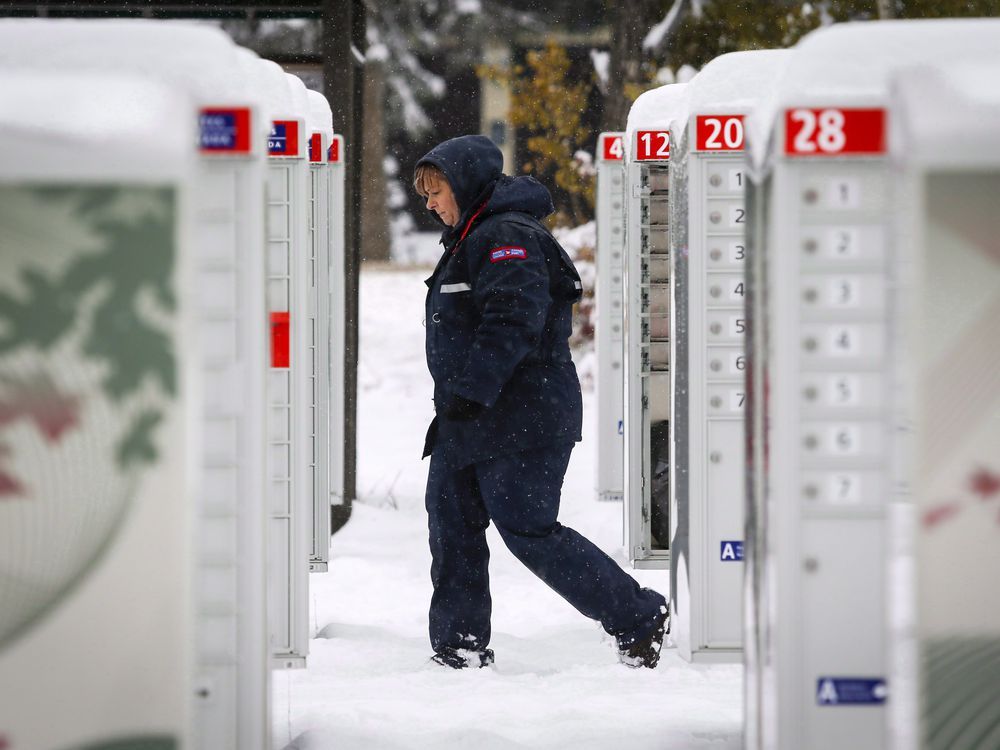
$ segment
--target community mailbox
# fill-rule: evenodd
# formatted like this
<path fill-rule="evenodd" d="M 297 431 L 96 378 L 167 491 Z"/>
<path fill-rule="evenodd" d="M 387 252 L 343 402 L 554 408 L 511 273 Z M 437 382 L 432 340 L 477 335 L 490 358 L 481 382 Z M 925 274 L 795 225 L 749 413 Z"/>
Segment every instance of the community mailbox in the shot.
<path fill-rule="evenodd" d="M 229 36 L 213 28 L 149 21 L 19 21 L 0 22 L 0 66 L 60 71 L 133 71 L 189 92 L 197 107 L 187 114 L 198 127 L 199 158 L 195 166 L 191 207 L 197 303 L 194 307 L 202 387 L 199 392 L 199 470 L 194 532 L 196 621 L 196 688 L 193 694 L 196 743 L 215 746 L 266 747 L 269 740 L 269 672 L 266 659 L 264 513 L 264 408 L 263 229 L 264 123 L 259 114 L 259 98 L 253 93 Z"/>
<path fill-rule="evenodd" d="M 624 133 L 600 133 L 597 147 L 597 186 L 596 207 L 597 241 L 596 327 L 596 354 L 598 362 L 597 473 L 597 495 L 600 500 L 621 500 L 623 495 L 624 410 L 623 403 L 623 294 L 625 213 L 624 166 Z"/>
<path fill-rule="evenodd" d="M 307 93 L 309 105 L 309 149 L 310 183 L 309 213 L 310 253 L 309 272 L 313 312 L 313 321 L 310 333 L 313 365 L 312 386 L 314 412 L 312 424 L 314 473 L 312 538 L 309 566 L 310 572 L 326 572 L 328 565 L 331 522 L 330 482 L 331 470 L 330 425 L 332 420 L 340 417 L 331 412 L 331 308 L 330 282 L 331 212 L 329 151 L 333 134 L 332 113 L 326 97 L 310 89 Z"/>
<path fill-rule="evenodd" d="M 743 118 L 771 91 L 788 52 L 774 50 L 725 54 L 708 63 L 688 85 L 689 115 L 671 149 L 670 191 L 675 219 L 670 231 L 672 316 L 670 320 L 671 450 L 669 490 L 671 521 L 671 635 L 685 660 L 740 660 L 742 639 L 743 527 L 745 492 L 744 420 L 746 352 L 744 342 L 747 325 L 744 307 L 747 257 Z"/>
<path fill-rule="evenodd" d="M 342 135 L 333 133 L 327 153 L 329 187 L 327 192 L 329 201 L 329 261 L 328 272 L 329 348 L 330 356 L 329 369 L 330 389 L 329 398 L 331 419 L 329 425 L 329 503 L 332 507 L 345 505 L 344 487 L 345 477 L 345 364 L 346 329 L 343 304 L 346 294 L 345 255 L 345 218 L 346 214 L 345 189 L 345 142 Z"/>
<path fill-rule="evenodd" d="M 267 307 L 270 324 L 270 358 L 267 387 L 268 419 L 268 447 L 269 561 L 268 580 L 270 645 L 275 666 L 287 668 L 304 667 L 308 649 L 308 569 L 312 536 L 314 474 L 313 455 L 313 419 L 311 330 L 313 318 L 309 265 L 309 196 L 310 178 L 305 124 L 309 108 L 304 95 L 296 97 L 288 76 L 273 61 L 259 61 L 261 85 L 274 117 L 268 141 L 269 159 L 267 175 Z"/>
<path fill-rule="evenodd" d="M 187 221 L 196 138 L 196 104 L 182 92 L 151 79 L 89 71 L 13 71 L 4 59 L 0 69 L 0 459 L 0 746 L 14 750 L 111 745 L 188 747 L 195 735 L 190 722 L 195 675 L 191 540 L 195 517 L 193 495 L 198 480 L 199 406 L 190 401 L 198 386 L 197 345 L 191 324 L 197 305 L 194 250 Z"/>
<path fill-rule="evenodd" d="M 624 468 L 624 519 L 626 556 L 635 567 L 666 568 L 670 563 L 669 542 L 670 530 L 668 486 L 670 397 L 669 370 L 670 267 L 669 242 L 671 198 L 669 190 L 669 165 L 671 138 L 686 118 L 686 84 L 671 84 L 643 94 L 637 99 L 629 113 L 625 139 L 626 241 L 625 283 Z"/>
<path fill-rule="evenodd" d="M 983 750 L 1000 746 L 1000 590 L 995 583 L 1000 564 L 1000 389 L 997 378 L 1000 344 L 996 329 L 1000 314 L 1000 213 L 996 210 L 1000 188 L 1000 92 L 995 84 L 1000 74 L 1000 60 L 906 70 L 894 77 L 890 150 L 898 181 L 894 245 L 900 261 L 893 353 L 899 412 L 910 429 L 902 434 L 889 543 L 891 583 L 914 587 L 893 595 L 890 625 L 891 663 L 890 746 L 895 750 L 920 750 L 943 747 Z"/>
<path fill-rule="evenodd" d="M 886 585 L 886 523 L 899 421 L 891 402 L 893 371 L 891 345 L 899 325 L 889 305 L 902 259 L 890 233 L 894 198 L 887 154 L 888 124 L 897 113 L 888 111 L 887 77 L 894 68 L 921 63 L 932 65 L 954 56 L 980 60 L 997 53 L 997 23 L 995 21 L 889 22 L 832 26 L 807 35 L 794 49 L 773 101 L 750 116 L 747 129 L 752 168 L 748 195 L 750 252 L 750 478 L 747 527 L 746 738 L 747 748 L 886 748 L 886 704 L 893 686 L 887 683 L 886 601 L 894 594 Z"/>

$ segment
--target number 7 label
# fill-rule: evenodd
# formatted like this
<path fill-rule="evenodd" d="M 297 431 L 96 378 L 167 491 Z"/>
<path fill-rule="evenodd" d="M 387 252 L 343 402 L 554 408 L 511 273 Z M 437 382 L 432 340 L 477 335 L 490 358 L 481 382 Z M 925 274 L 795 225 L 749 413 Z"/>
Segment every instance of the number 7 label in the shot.
<path fill-rule="evenodd" d="M 847 109 L 829 108 L 821 109 L 799 108 L 785 111 L 785 154 L 791 156 L 876 155 L 886 153 L 886 114 L 884 109 Z"/>

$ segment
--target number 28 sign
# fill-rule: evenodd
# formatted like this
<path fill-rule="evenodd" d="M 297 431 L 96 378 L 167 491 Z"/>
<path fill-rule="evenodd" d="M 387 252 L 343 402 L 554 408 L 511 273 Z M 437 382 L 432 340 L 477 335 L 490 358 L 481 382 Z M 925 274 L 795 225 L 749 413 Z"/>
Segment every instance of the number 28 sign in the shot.
<path fill-rule="evenodd" d="M 670 136 L 669 131 L 658 131 L 637 131 L 636 137 L 635 160 L 640 161 L 669 161 L 670 149 Z"/>
<path fill-rule="evenodd" d="M 784 154 L 792 156 L 880 155 L 886 153 L 886 114 L 884 109 L 800 108 L 785 110 L 785 135 Z"/>

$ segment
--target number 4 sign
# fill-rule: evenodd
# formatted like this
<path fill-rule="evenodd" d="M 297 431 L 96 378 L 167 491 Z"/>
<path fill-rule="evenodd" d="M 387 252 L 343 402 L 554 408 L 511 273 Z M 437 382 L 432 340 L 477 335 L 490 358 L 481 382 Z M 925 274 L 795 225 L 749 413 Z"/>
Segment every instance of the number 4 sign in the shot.
<path fill-rule="evenodd" d="M 636 138 L 635 160 L 640 161 L 668 161 L 670 153 L 670 136 L 668 131 L 637 131 Z"/>
<path fill-rule="evenodd" d="M 606 134 L 602 135 L 602 142 L 600 150 L 601 159 L 605 161 L 621 161 L 624 155 L 623 138 L 621 134 L 616 133 L 614 134 Z"/>
<path fill-rule="evenodd" d="M 843 109 L 831 108 L 819 109 L 799 108 L 787 110 L 785 114 L 785 155 L 794 156 L 878 155 L 886 152 L 886 117 L 884 109 Z"/>

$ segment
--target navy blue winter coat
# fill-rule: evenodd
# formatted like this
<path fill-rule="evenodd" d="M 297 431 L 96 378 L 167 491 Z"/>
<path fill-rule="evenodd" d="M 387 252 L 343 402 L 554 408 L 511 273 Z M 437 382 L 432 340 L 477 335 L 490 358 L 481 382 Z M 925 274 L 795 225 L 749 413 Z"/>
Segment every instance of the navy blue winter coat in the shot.
<path fill-rule="evenodd" d="M 435 386 L 434 399 L 438 415 L 429 428 L 423 456 L 431 453 L 459 467 L 513 452 L 581 440 L 582 406 L 580 386 L 568 345 L 573 303 L 580 298 L 582 285 L 571 260 L 539 220 L 554 211 L 549 190 L 531 177 L 510 177 L 502 174 L 502 152 L 485 136 L 465 136 L 440 143 L 417 163 L 435 165 L 447 177 L 461 212 L 461 220 L 442 234 L 443 254 L 432 276 L 426 280 L 429 289 L 426 300 L 426 357 Z M 474 419 L 456 420 L 444 416 L 442 406 L 456 395 L 486 407 Z"/>

